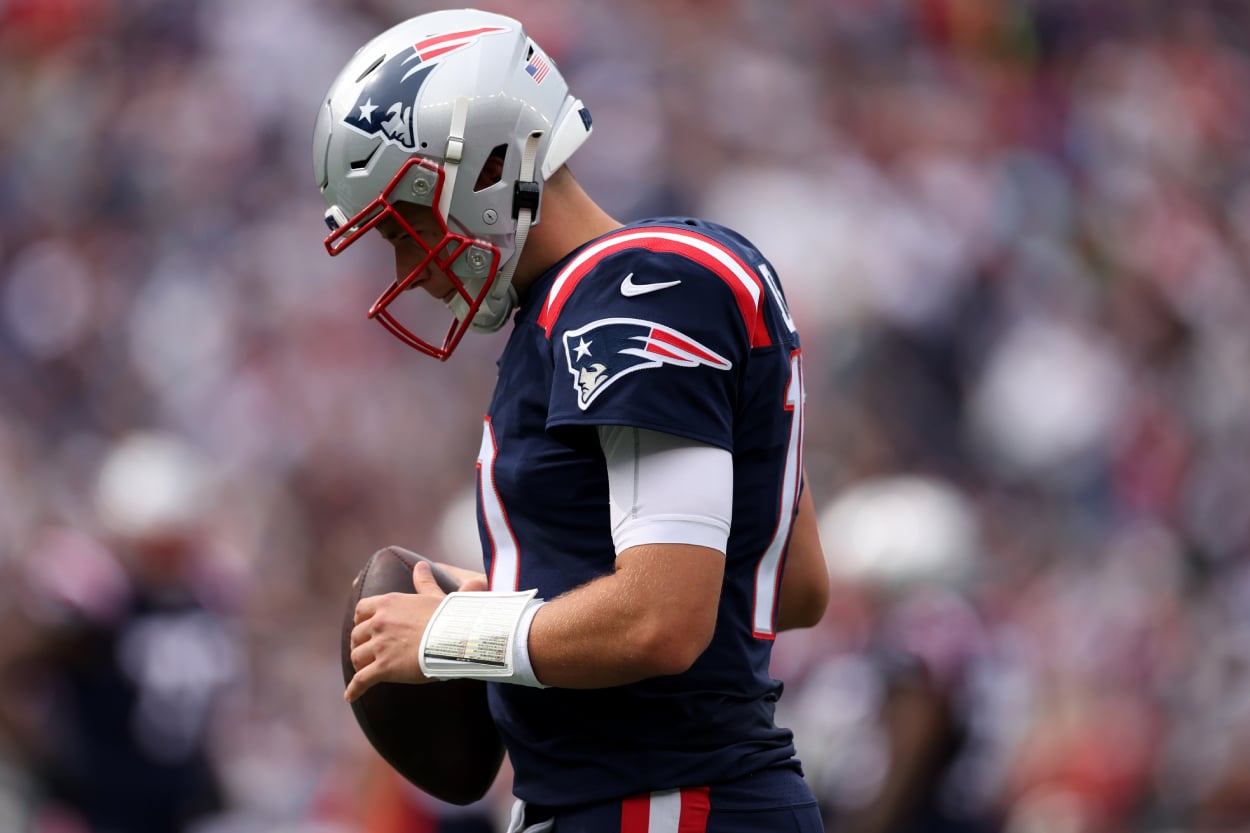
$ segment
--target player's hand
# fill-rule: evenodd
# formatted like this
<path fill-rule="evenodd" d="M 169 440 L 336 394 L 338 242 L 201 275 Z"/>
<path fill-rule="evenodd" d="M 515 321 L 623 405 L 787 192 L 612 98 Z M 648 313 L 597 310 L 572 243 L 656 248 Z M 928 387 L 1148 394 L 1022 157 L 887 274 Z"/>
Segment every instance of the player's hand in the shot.
<path fill-rule="evenodd" d="M 489 589 L 489 583 L 486 575 L 482 572 L 468 569 L 444 562 L 436 562 L 439 568 L 453 578 L 460 584 L 459 589 L 463 591 L 484 591 Z"/>
<path fill-rule="evenodd" d="M 392 593 L 360 599 L 356 607 L 351 638 L 351 661 L 355 672 L 345 691 L 345 699 L 350 703 L 378 682 L 422 683 L 431 681 L 420 671 L 419 656 L 421 640 L 429 620 L 446 594 L 439 587 L 427 563 L 418 562 L 413 571 L 413 584 L 416 594 Z M 463 585 L 461 589 L 485 589 L 485 577 L 478 574 Z"/>

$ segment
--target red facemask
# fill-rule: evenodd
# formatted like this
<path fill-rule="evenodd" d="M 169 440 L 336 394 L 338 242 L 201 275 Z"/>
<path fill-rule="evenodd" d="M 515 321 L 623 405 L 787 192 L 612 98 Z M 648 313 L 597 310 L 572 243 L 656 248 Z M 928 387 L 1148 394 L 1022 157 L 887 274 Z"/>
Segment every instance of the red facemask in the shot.
<path fill-rule="evenodd" d="M 368 317 L 376 320 L 407 345 L 442 362 L 448 358 L 466 333 L 473 318 L 495 281 L 500 263 L 500 250 L 490 243 L 453 232 L 438 208 L 444 183 L 444 172 L 440 165 L 414 156 L 403 165 L 380 195 L 345 223 L 337 224 L 327 215 L 332 230 L 325 240 L 325 246 L 331 257 L 339 254 L 384 220 L 391 219 L 426 253 L 421 262 L 404 277 L 393 281 L 368 310 Z M 390 311 L 392 303 L 415 284 L 425 270 L 433 267 L 447 276 L 456 292 L 468 309 L 463 318 L 453 317 L 440 345 L 416 335 Z M 418 166 L 434 173 L 435 182 L 429 202 L 442 234 L 441 241 L 432 247 L 417 233 L 396 208 L 400 186 L 408 179 L 411 169 Z M 455 263 L 467 252 L 470 258 L 490 258 L 489 266 L 485 279 L 474 294 L 454 270 Z M 412 181 L 428 182 L 429 177 L 418 177 Z"/>

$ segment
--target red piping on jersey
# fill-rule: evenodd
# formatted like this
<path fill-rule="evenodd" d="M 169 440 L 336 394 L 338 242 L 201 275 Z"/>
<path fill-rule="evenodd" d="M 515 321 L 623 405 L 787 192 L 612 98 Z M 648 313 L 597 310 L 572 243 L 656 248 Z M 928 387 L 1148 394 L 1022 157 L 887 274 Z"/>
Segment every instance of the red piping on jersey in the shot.
<path fill-rule="evenodd" d="M 511 537 L 516 563 L 511 587 L 500 588 L 495 580 L 496 569 L 498 564 L 498 549 L 495 539 L 495 532 L 488 519 L 483 522 L 490 544 L 490 563 L 488 573 L 488 586 L 491 590 L 514 591 L 518 590 L 520 567 L 519 563 L 520 559 L 519 543 L 496 485 L 494 477 L 494 461 L 498 455 L 498 446 L 494 436 L 493 422 L 488 414 L 484 420 L 491 436 L 492 458 L 488 477 L 480 461 L 477 464 L 479 487 L 484 502 L 484 491 L 489 488 L 499 508 L 507 534 Z"/>
<path fill-rule="evenodd" d="M 774 641 L 777 633 L 776 625 L 781 603 L 781 591 L 785 566 L 788 560 L 789 549 L 799 509 L 804 467 L 801 453 L 805 423 L 805 410 L 802 401 L 804 395 L 801 366 L 794 361 L 802 352 L 799 348 L 790 352 L 791 366 L 798 369 L 792 373 L 783 398 L 782 410 L 793 413 L 792 420 L 799 420 L 796 441 L 800 451 L 796 462 L 793 483 L 794 504 L 790 518 L 783 517 L 782 509 L 785 501 L 786 490 L 791 488 L 791 481 L 782 481 L 778 502 L 778 520 L 769 547 L 781 532 L 782 523 L 787 527 L 776 575 L 774 580 L 772 609 L 770 615 L 770 631 L 763 632 L 755 629 L 753 616 L 753 638 Z M 758 580 L 763 556 L 754 572 L 752 607 L 753 614 L 758 604 Z M 794 405 L 788 403 L 791 385 L 799 385 L 798 399 Z"/>
<path fill-rule="evenodd" d="M 592 254 L 574 259 L 557 277 L 545 300 L 538 321 L 548 339 L 564 305 L 582 278 L 608 256 L 633 248 L 680 255 L 704 267 L 721 277 L 731 288 L 745 324 L 751 348 L 771 345 L 771 338 L 764 323 L 765 287 L 756 272 L 731 250 L 704 235 L 683 229 L 658 226 L 624 229 L 595 242 L 590 248 Z M 755 298 L 730 266 L 700 246 L 712 246 L 755 284 Z"/>

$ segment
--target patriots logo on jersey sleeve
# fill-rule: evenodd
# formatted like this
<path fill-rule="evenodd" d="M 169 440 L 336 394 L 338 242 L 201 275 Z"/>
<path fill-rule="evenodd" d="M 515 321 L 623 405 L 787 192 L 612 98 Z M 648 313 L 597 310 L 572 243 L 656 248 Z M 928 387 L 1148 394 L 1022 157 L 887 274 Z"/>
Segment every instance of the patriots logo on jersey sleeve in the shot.
<path fill-rule="evenodd" d="M 344 123 L 369 136 L 379 136 L 387 142 L 396 143 L 408 150 L 415 150 L 417 142 L 414 133 L 413 110 L 419 90 L 428 75 L 438 63 L 436 59 L 469 45 L 482 36 L 505 31 L 503 27 L 484 27 L 476 29 L 453 32 L 427 38 L 406 49 L 389 56 L 376 67 L 371 78 L 364 86 L 354 106 L 344 117 Z"/>
<path fill-rule="evenodd" d="M 633 372 L 668 365 L 684 367 L 708 366 L 721 370 L 731 369 L 732 363 L 709 348 L 677 330 L 649 321 L 626 318 L 610 318 L 595 321 L 583 327 L 564 333 L 563 340 L 568 369 L 572 376 L 579 408 L 584 411 L 605 390 L 617 380 Z"/>

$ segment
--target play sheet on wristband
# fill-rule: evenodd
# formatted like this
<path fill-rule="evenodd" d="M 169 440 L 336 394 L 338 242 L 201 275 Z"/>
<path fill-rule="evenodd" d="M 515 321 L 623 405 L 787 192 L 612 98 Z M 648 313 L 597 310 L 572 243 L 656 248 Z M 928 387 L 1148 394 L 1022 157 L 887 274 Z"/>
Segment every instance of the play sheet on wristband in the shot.
<path fill-rule="evenodd" d="M 443 601 L 431 622 L 422 646 L 425 673 L 432 676 L 510 676 L 514 671 L 512 646 L 521 614 L 537 591 L 530 590 L 517 592 L 468 592 L 451 594 Z"/>

